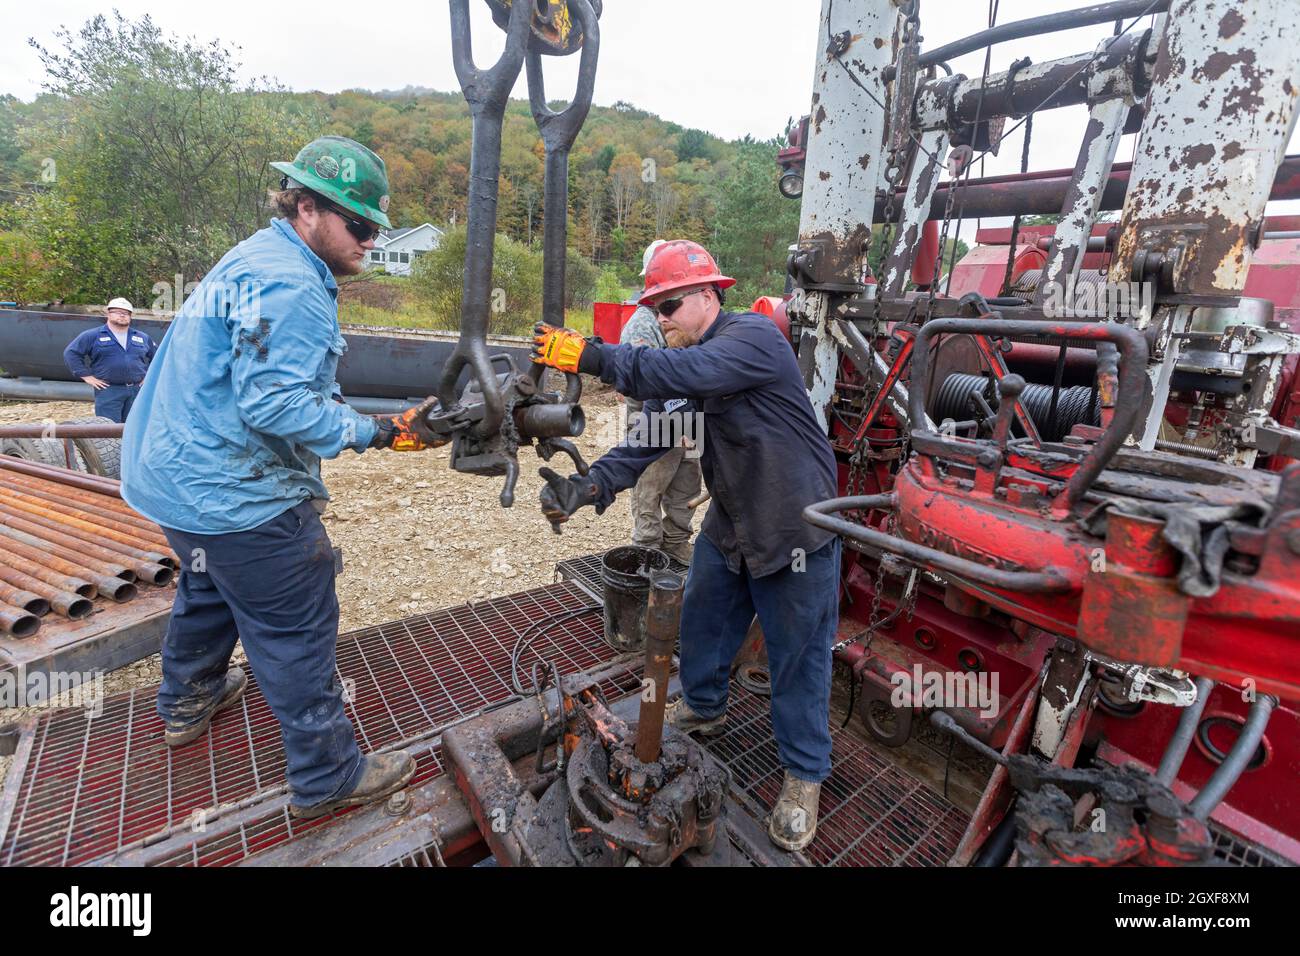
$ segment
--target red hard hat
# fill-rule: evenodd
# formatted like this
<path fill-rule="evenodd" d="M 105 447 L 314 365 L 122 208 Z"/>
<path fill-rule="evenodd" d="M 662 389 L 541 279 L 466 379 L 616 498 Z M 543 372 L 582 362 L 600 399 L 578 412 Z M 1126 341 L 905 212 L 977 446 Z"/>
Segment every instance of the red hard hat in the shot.
<path fill-rule="evenodd" d="M 656 299 L 678 289 L 696 286 L 713 284 L 723 289 L 733 286 L 737 280 L 720 274 L 713 256 L 699 244 L 688 240 L 672 240 L 659 247 L 651 259 L 646 272 L 646 284 L 638 300 L 640 304 L 648 304 L 648 300 Z"/>

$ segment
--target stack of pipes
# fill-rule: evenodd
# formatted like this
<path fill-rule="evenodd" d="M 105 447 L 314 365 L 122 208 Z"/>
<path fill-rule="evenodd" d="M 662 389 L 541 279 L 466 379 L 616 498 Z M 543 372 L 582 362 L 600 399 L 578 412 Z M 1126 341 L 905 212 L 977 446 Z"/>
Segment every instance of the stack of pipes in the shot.
<path fill-rule="evenodd" d="M 23 638 L 34 634 L 49 611 L 73 621 L 90 615 L 97 596 L 124 603 L 138 594 L 137 582 L 163 587 L 171 582 L 179 563 L 159 527 L 132 510 L 121 498 L 117 481 L 0 455 L 0 632 Z"/>

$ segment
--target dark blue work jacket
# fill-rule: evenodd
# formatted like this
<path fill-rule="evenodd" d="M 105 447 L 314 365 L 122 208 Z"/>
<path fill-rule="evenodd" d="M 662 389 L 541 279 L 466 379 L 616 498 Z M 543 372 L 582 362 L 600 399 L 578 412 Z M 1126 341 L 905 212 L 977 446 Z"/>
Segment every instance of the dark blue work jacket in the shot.
<path fill-rule="evenodd" d="M 601 344 L 601 378 L 627 397 L 645 400 L 644 413 L 651 419 L 666 412 L 688 424 L 691 413 L 702 412 L 702 428 L 694 428 L 703 477 L 713 501 L 700 531 L 723 553 L 732 572 L 738 574 L 743 560 L 752 577 L 761 577 L 791 566 L 801 554 L 810 554 L 827 543 L 834 535 L 803 522 L 802 511 L 809 504 L 837 496 L 836 465 L 832 448 L 811 407 L 794 352 L 771 321 L 756 313 L 721 313 L 695 346 L 668 349 Z M 627 439 L 592 465 L 591 476 L 601 490 L 596 509 L 603 512 L 619 491 L 633 486 L 643 470 L 669 450 L 670 442 L 643 440 L 659 429 L 631 427 Z"/>
<path fill-rule="evenodd" d="M 148 334 L 128 326 L 125 350 L 119 343 L 106 324 L 98 328 L 90 329 L 80 334 L 69 344 L 64 353 L 65 363 L 74 376 L 81 378 L 93 375 L 113 385 L 136 385 L 142 382 L 157 347 Z"/>

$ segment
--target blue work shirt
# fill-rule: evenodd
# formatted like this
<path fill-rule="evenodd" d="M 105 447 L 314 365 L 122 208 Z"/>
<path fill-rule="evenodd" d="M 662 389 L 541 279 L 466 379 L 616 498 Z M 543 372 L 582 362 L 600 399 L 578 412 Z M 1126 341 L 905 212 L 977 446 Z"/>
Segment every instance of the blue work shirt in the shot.
<path fill-rule="evenodd" d="M 277 219 L 227 252 L 183 305 L 163 339 L 126 426 L 122 446 L 122 493 L 131 506 L 162 526 L 202 535 L 250 530 L 309 498 L 329 498 L 320 476 L 320 459 L 337 457 L 347 447 L 363 452 L 378 430 L 374 420 L 337 401 L 336 366 L 346 347 L 337 320 L 337 284 L 325 263 L 310 250 L 287 221 Z"/>
<path fill-rule="evenodd" d="M 120 344 L 107 323 L 100 327 L 87 330 L 74 338 L 64 351 L 65 363 L 72 374 L 78 378 L 95 376 L 112 385 L 137 385 L 142 382 L 157 348 L 149 335 L 128 326 L 126 333 L 126 347 Z"/>
<path fill-rule="evenodd" d="M 812 554 L 835 536 L 802 520 L 805 506 L 837 496 L 836 465 L 830 442 L 815 416 L 793 351 L 771 320 L 757 314 L 721 312 L 696 345 L 684 348 L 657 349 L 643 346 L 600 344 L 601 379 L 628 397 L 645 400 L 643 415 L 702 413 L 701 470 L 713 500 L 700 532 L 724 554 L 729 570 L 738 574 L 743 560 L 751 576 L 759 578 L 787 568 L 802 554 Z M 641 439 L 661 430 L 657 428 L 630 431 L 629 438 L 595 462 L 589 472 L 599 488 L 598 513 L 611 505 L 617 492 L 633 486 L 644 469 L 668 451 L 676 441 L 655 441 L 653 448 Z"/>

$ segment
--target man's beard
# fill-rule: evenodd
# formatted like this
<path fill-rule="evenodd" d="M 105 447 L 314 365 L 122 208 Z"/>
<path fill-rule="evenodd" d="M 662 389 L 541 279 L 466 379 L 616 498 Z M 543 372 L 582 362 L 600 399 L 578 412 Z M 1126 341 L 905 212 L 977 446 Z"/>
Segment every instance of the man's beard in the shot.
<path fill-rule="evenodd" d="M 673 348 L 682 348 L 690 346 L 697 343 L 698 339 L 692 337 L 682 330 L 674 328 L 665 333 L 665 337 L 668 347 Z"/>
<path fill-rule="evenodd" d="M 365 263 L 364 257 L 357 259 L 350 249 L 336 249 L 331 246 L 325 232 L 322 228 L 318 233 L 320 250 L 318 254 L 329 270 L 336 278 L 358 274 L 364 271 Z"/>

